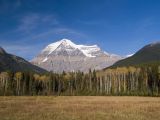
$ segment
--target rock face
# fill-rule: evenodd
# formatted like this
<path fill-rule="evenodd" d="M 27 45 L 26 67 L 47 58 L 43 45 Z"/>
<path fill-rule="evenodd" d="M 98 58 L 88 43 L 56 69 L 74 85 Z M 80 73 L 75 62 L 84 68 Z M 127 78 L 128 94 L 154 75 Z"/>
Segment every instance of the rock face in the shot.
<path fill-rule="evenodd" d="M 33 65 L 27 61 L 20 57 L 10 54 L 7 53 L 7 51 L 6 53 L 4 49 L 0 47 L 0 72 L 8 71 L 17 72 L 21 71 L 22 72 L 32 72 L 39 73 L 43 73 L 47 72 L 47 71 L 34 65 Z"/>
<path fill-rule="evenodd" d="M 113 54 L 109 54 L 103 51 L 96 45 L 91 46 L 81 45 L 77 45 L 70 40 L 66 39 L 63 39 L 59 41 L 48 45 L 44 50 L 42 50 L 40 54 L 31 61 L 33 64 L 43 68 L 49 71 L 51 71 L 59 73 L 63 71 L 70 72 L 75 71 L 79 71 L 88 72 L 90 68 L 91 69 L 93 70 L 94 69 L 98 70 L 102 69 L 111 65 L 122 58 L 122 57 Z"/>

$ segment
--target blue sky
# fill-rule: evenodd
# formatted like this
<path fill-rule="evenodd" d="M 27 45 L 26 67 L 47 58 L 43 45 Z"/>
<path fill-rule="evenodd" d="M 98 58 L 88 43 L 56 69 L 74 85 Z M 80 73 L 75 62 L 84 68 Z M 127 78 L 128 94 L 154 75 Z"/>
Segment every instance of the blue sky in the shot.
<path fill-rule="evenodd" d="M 89 45 L 96 44 L 101 47 L 104 51 L 115 54 L 124 55 L 135 53 L 139 49 L 145 45 L 156 41 L 160 41 L 160 0 L 0 0 L 0 46 L 1 46 L 11 53 L 23 57 L 28 60 L 32 59 L 35 56 L 47 45 L 63 38 L 67 38 L 78 44 L 84 44 Z"/>

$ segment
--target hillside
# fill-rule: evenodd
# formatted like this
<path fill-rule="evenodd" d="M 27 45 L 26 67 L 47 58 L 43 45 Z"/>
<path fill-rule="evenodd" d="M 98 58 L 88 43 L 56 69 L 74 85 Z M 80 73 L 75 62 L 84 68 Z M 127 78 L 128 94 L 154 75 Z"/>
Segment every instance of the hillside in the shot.
<path fill-rule="evenodd" d="M 34 65 L 33 65 L 24 59 L 20 57 L 10 54 L 7 53 L 4 49 L 0 47 L 0 72 L 5 71 L 10 71 L 15 72 L 20 71 L 24 72 L 28 71 L 32 72 L 30 71 L 37 73 L 42 73 L 47 72 L 47 71 Z"/>
<path fill-rule="evenodd" d="M 112 66 L 110 67 L 114 67 L 127 66 L 142 64 L 144 64 L 156 62 L 160 61 L 160 42 L 156 42 L 158 43 L 153 43 L 145 46 L 137 52 L 132 56 L 125 59 L 121 60 L 117 62 Z"/>

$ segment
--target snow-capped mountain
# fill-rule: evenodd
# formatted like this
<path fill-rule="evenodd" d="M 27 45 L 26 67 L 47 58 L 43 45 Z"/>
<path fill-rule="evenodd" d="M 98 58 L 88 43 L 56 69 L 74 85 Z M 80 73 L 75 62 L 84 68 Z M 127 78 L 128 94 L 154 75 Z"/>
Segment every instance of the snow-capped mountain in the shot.
<path fill-rule="evenodd" d="M 78 53 L 83 55 L 87 57 L 95 57 L 102 54 L 102 52 L 100 48 L 96 45 L 91 46 L 79 45 L 74 44 L 73 42 L 67 39 L 63 39 L 59 41 L 51 44 L 46 47 L 42 52 L 43 54 L 44 52 L 48 54 L 48 55 L 52 54 L 56 54 L 57 56 L 59 52 L 63 50 L 67 51 L 67 54 L 70 55 L 78 55 Z M 106 52 L 105 54 L 107 54 Z M 72 53 L 74 54 L 71 54 Z"/>
<path fill-rule="evenodd" d="M 111 65 L 122 58 L 123 57 L 117 56 L 119 55 L 110 54 L 101 50 L 97 45 L 88 46 L 84 45 L 77 45 L 70 40 L 66 39 L 63 39 L 54 43 L 50 44 L 42 50 L 40 54 L 31 61 L 32 63 L 48 70 L 49 71 L 57 72 L 68 71 L 66 72 L 74 71 L 78 71 L 78 70 L 86 72 L 90 69 L 102 69 Z"/>

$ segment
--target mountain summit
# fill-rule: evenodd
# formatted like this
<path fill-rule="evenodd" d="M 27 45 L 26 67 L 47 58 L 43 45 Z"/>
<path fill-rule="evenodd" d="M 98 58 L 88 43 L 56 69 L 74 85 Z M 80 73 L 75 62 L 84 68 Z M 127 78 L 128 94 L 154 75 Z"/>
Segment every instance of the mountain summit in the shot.
<path fill-rule="evenodd" d="M 31 61 L 32 63 L 41 67 L 47 70 L 55 72 L 60 72 L 65 71 L 69 72 L 74 71 L 78 71 L 78 70 L 86 72 L 90 69 L 102 69 L 106 67 L 111 65 L 116 62 L 116 61 L 121 59 L 121 57 L 117 55 L 111 54 L 108 53 L 103 51 L 96 45 L 86 46 L 88 45 L 78 45 L 74 43 L 70 40 L 66 39 L 63 39 L 54 43 L 50 44 L 43 49 L 40 54 Z"/>
<path fill-rule="evenodd" d="M 48 53 L 48 55 L 52 54 L 53 56 L 53 54 L 58 55 L 68 55 L 75 56 L 80 55 L 88 57 L 95 57 L 102 54 L 102 52 L 100 48 L 96 45 L 90 46 L 81 45 L 77 45 L 70 40 L 66 39 L 63 39 L 59 41 L 51 44 L 46 47 L 42 52 Z M 64 52 L 65 51 L 67 52 Z"/>

